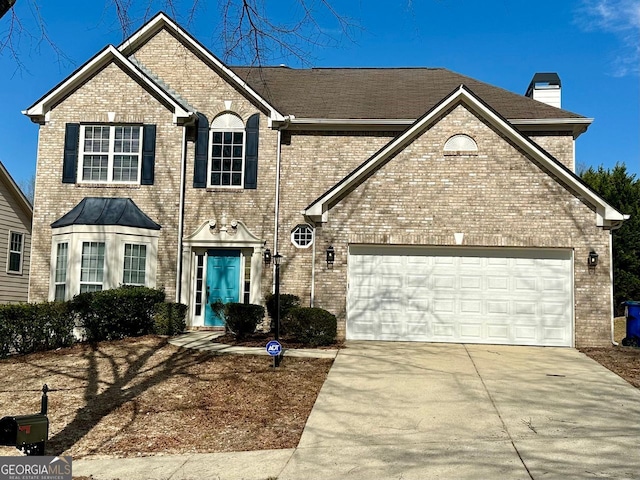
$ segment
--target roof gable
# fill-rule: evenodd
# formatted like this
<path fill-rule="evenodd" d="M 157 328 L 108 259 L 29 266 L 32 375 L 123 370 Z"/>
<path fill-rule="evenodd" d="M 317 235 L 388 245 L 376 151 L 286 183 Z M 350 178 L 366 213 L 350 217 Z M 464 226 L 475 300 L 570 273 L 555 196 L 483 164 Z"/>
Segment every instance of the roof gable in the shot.
<path fill-rule="evenodd" d="M 164 88 L 152 79 L 136 65 L 124 56 L 113 45 L 109 45 L 88 61 L 22 113 L 30 117 L 34 122 L 43 123 L 46 119 L 48 112 L 61 101 L 80 87 L 109 64 L 114 63 L 118 65 L 120 69 L 136 81 L 161 103 L 167 107 L 174 115 L 174 123 L 181 123 L 192 117 L 193 113 L 185 102 L 172 95 Z"/>
<path fill-rule="evenodd" d="M 22 209 L 27 215 L 31 223 L 33 215 L 33 208 L 30 201 L 29 201 L 20 188 L 11 176 L 1 161 L 0 164 L 0 178 L 7 187 L 9 192 L 10 192 Z"/>
<path fill-rule="evenodd" d="M 628 218 L 613 208 L 594 192 L 578 177 L 539 146 L 516 130 L 514 126 L 464 85 L 460 86 L 444 98 L 401 134 L 386 145 L 303 210 L 302 214 L 316 222 L 325 222 L 328 218 L 329 210 L 358 186 L 364 182 L 376 171 L 423 132 L 428 129 L 449 109 L 459 104 L 463 104 L 471 109 L 521 149 L 541 164 L 544 168 L 558 179 L 563 186 L 594 207 L 596 214 L 596 225 L 607 228 L 614 228 Z"/>
<path fill-rule="evenodd" d="M 254 101 L 270 112 L 270 121 L 280 122 L 284 121 L 284 116 L 271 104 L 231 69 L 227 66 L 195 38 L 182 28 L 163 12 L 160 12 L 134 33 L 117 48 L 123 55 L 128 56 L 132 55 L 151 38 L 163 29 L 167 31 L 193 52 L 211 68 Z"/>

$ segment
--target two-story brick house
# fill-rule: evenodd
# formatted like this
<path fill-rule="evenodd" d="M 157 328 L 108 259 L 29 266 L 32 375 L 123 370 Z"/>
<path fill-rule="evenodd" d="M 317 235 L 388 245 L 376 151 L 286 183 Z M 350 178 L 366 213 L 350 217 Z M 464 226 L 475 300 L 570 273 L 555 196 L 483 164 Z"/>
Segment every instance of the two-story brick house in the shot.
<path fill-rule="evenodd" d="M 587 129 L 592 120 L 559 108 L 560 85 L 556 75 L 538 77 L 525 97 L 443 69 L 341 69 L 233 68 L 224 64 L 164 14 L 159 14 L 118 47 L 108 46 L 24 112 L 40 125 L 33 237 L 32 270 L 46 273 L 31 276 L 30 300 L 67 299 L 80 292 L 115 287 L 124 283 L 161 287 L 173 298 L 189 305 L 188 324 L 193 327 L 219 325 L 208 304 L 215 299 L 261 303 L 273 287 L 273 264 L 265 263 L 265 251 L 282 254 L 281 291 L 299 295 L 305 304 L 325 308 L 337 315 L 341 334 L 346 338 L 543 345 L 603 345 L 612 339 L 611 231 L 626 219 L 574 175 L 574 140 Z"/>

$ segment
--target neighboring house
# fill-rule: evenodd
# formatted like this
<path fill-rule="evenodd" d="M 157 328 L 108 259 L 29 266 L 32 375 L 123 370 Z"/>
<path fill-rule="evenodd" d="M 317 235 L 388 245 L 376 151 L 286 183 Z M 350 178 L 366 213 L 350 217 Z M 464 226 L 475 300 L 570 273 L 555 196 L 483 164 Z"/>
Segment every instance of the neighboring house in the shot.
<path fill-rule="evenodd" d="M 24 302 L 28 300 L 31 243 L 31 233 L 33 212 L 31 204 L 0 161 L 0 266 L 0 304 Z"/>
<path fill-rule="evenodd" d="M 603 345 L 610 341 L 612 312 L 611 232 L 626 219 L 574 175 L 574 140 L 586 131 L 592 120 L 559 108 L 561 86 L 556 74 L 535 77 L 528 96 L 518 95 L 444 69 L 342 69 L 236 68 L 227 66 L 164 14 L 159 14 L 118 47 L 108 46 L 24 112 L 40 126 L 34 221 L 34 275 L 31 280 L 30 300 L 67 299 L 80 292 L 111 288 L 124 283 L 164 288 L 169 298 L 189 304 L 188 323 L 192 328 L 220 325 L 208 304 L 215 299 L 261 303 L 273 287 L 273 264 L 265 264 L 265 251 L 282 254 L 281 292 L 299 294 L 304 304 L 325 308 L 338 316 L 340 335 L 350 339 L 372 339 L 572 346 Z"/>

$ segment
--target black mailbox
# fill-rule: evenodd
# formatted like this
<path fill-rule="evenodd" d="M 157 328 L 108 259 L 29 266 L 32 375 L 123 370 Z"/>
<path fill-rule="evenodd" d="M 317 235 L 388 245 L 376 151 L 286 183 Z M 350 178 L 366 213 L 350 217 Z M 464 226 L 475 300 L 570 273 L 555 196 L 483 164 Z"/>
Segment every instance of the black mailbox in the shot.
<path fill-rule="evenodd" d="M 29 455 L 43 455 L 45 443 L 48 437 L 49 422 L 47 416 L 40 414 L 34 414 L 32 415 L 8 416 L 0 419 L 0 444 L 8 446 L 14 446 L 19 449 L 24 451 Z"/>
<path fill-rule="evenodd" d="M 9 446 L 14 446 L 28 455 L 44 455 L 45 444 L 48 438 L 49 422 L 47 415 L 47 385 L 44 385 L 42 399 L 41 412 L 37 414 L 12 416 L 7 416 L 0 419 L 0 445 Z"/>

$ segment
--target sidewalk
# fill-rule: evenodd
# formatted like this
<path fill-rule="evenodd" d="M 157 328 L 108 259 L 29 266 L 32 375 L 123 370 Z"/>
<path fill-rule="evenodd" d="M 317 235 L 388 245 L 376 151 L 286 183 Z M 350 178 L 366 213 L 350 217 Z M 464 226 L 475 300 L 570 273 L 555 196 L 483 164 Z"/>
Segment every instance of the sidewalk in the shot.
<path fill-rule="evenodd" d="M 114 458 L 81 460 L 73 460 L 73 476 L 91 476 L 96 480 L 199 480 L 203 479 L 228 480 L 260 480 L 277 479 L 293 455 L 295 448 L 278 450 L 182 455 L 173 455 L 118 459 Z"/>

